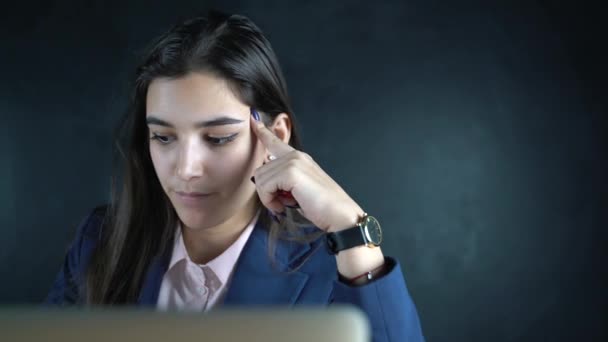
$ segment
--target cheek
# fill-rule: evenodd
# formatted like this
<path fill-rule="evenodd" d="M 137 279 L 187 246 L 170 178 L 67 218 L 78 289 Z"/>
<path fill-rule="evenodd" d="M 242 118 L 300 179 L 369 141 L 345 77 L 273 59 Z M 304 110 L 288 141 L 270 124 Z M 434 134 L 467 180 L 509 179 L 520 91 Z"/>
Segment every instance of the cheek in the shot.
<path fill-rule="evenodd" d="M 253 147 L 248 140 L 243 139 L 236 144 L 218 153 L 213 163 L 209 166 L 210 168 L 209 173 L 218 183 L 222 183 L 224 187 L 232 189 L 239 187 L 243 184 L 245 179 L 248 180 L 255 169 L 255 159 Z"/>
<path fill-rule="evenodd" d="M 208 166 L 214 170 L 211 173 L 228 181 L 238 178 L 242 178 L 243 172 L 247 169 L 249 160 L 249 151 L 243 148 L 236 148 L 229 151 L 228 150 L 216 156 L 215 160 Z"/>
<path fill-rule="evenodd" d="M 164 185 L 166 179 L 169 173 L 169 168 L 170 162 L 166 155 L 161 154 L 158 150 L 153 147 L 150 147 L 150 155 L 154 169 L 160 182 Z"/>

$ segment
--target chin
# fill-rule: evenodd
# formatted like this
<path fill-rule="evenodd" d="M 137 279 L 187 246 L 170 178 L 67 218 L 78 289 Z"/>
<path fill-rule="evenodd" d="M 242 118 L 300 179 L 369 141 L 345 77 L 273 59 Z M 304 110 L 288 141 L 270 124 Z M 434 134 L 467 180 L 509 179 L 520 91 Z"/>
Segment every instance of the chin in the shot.
<path fill-rule="evenodd" d="M 207 209 L 199 209 L 188 207 L 176 207 L 176 212 L 180 220 L 185 225 L 190 228 L 196 229 L 199 228 L 204 228 L 209 226 L 213 226 L 219 223 L 221 220 L 217 213 Z"/>

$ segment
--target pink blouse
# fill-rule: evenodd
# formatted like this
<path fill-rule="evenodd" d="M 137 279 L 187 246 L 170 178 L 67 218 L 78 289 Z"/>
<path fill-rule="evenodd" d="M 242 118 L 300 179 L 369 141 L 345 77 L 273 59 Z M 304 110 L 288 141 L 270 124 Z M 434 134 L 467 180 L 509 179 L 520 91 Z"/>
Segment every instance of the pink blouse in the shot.
<path fill-rule="evenodd" d="M 234 243 L 221 254 L 204 265 L 194 263 L 188 255 L 185 247 L 180 223 L 179 222 L 175 234 L 175 242 L 169 266 L 163 278 L 157 303 L 157 310 L 207 311 L 221 303 L 232 278 L 235 265 L 256 223 L 261 211 L 259 211 Z"/>

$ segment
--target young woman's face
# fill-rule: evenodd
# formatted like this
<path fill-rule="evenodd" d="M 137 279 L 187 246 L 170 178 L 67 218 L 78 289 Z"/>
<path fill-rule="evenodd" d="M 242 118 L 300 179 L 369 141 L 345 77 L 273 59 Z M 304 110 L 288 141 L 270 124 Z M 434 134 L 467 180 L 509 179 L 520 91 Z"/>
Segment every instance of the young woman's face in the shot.
<path fill-rule="evenodd" d="M 237 99 L 223 80 L 207 74 L 199 73 L 191 73 L 179 79 L 156 78 L 148 88 L 146 107 L 146 115 L 149 131 L 151 158 L 160 183 L 184 224 L 193 229 L 214 226 L 225 221 L 245 207 L 255 194 L 255 188 L 250 179 L 255 169 L 261 165 L 264 157 L 264 150 L 251 130 L 249 119 L 251 109 Z M 202 194 L 195 196 L 184 194 L 193 192 Z"/>

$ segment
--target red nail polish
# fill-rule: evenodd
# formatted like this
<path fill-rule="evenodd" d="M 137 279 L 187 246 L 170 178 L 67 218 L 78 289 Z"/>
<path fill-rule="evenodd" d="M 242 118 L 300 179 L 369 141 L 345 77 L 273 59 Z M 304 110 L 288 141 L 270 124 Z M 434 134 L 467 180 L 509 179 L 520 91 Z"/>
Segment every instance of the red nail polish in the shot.
<path fill-rule="evenodd" d="M 294 199 L 293 194 L 292 196 L 291 192 L 282 190 L 278 190 L 277 192 L 279 196 L 286 198 L 289 198 Z"/>

